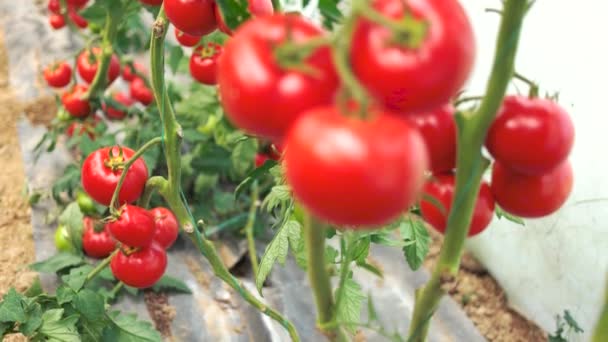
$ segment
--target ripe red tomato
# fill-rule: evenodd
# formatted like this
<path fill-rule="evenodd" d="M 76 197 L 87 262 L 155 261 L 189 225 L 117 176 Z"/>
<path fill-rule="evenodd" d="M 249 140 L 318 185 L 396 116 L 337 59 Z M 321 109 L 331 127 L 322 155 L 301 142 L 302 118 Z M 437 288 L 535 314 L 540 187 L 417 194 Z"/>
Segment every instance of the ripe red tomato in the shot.
<path fill-rule="evenodd" d="M 118 219 L 109 221 L 107 225 L 109 231 L 116 240 L 131 247 L 141 247 L 148 246 L 152 241 L 155 234 L 155 224 L 153 216 L 145 209 L 137 206 L 127 204 L 123 207 L 120 208 L 120 216 Z"/>
<path fill-rule="evenodd" d="M 48 9 L 50 13 L 56 14 L 60 14 L 61 8 L 60 0 L 49 0 L 47 6 Z"/>
<path fill-rule="evenodd" d="M 57 30 L 62 28 L 66 25 L 65 20 L 63 16 L 59 14 L 51 14 L 49 17 L 49 23 L 53 29 Z"/>
<path fill-rule="evenodd" d="M 293 126 L 286 139 L 286 150 L 284 158 L 287 179 L 293 190 L 294 196 L 317 217 L 339 225 L 352 226 L 374 226 L 386 223 L 408 209 L 417 200 L 424 181 L 424 172 L 429 164 L 423 140 L 417 131 L 406 122 L 380 112 L 373 113 L 373 117 L 365 121 L 341 115 L 336 107 L 329 106 L 316 108 L 305 113 L 301 117 Z"/>
<path fill-rule="evenodd" d="M 88 21 L 77 13 L 75 10 L 71 9 L 67 12 L 69 17 L 75 25 L 82 29 L 87 28 L 88 24 Z"/>
<path fill-rule="evenodd" d="M 181 31 L 194 36 L 203 36 L 214 31 L 217 27 L 214 11 L 214 0 L 164 0 L 164 7 L 166 14 L 171 23 Z"/>
<path fill-rule="evenodd" d="M 113 147 L 105 147 L 97 150 L 90 154 L 85 160 L 82 167 L 82 182 L 83 188 L 94 200 L 103 205 L 108 206 L 123 170 L 122 165 L 135 153 L 131 148 L 115 146 Z M 118 196 L 118 205 L 120 205 L 133 202 L 139 198 L 143 190 L 148 177 L 148 169 L 143 159 L 140 158 L 132 164 L 128 171 L 124 182 Z M 119 154 L 122 148 L 122 155 Z"/>
<path fill-rule="evenodd" d="M 121 75 L 124 80 L 128 82 L 132 82 L 136 77 L 136 74 L 135 74 L 133 69 L 132 69 L 131 65 L 127 64 L 128 65 L 125 65 L 122 71 L 122 75 Z M 141 63 L 137 62 L 133 62 L 133 66 L 138 72 L 143 74 L 147 74 L 147 71 L 145 67 Z"/>
<path fill-rule="evenodd" d="M 395 39 L 405 42 L 401 37 L 392 35 L 390 29 L 365 19 L 360 19 L 356 26 L 352 43 L 351 58 L 352 67 L 357 77 L 377 99 L 383 102 L 388 109 L 401 112 L 427 112 L 445 104 L 459 91 L 469 76 L 474 62 L 475 45 L 473 31 L 466 14 L 457 0 L 373 0 L 373 7 L 386 17 L 397 20 L 403 18 L 406 12 L 427 24 L 427 32 L 420 46 L 416 48 L 411 48 L 404 44 L 395 43 Z"/>
<path fill-rule="evenodd" d="M 162 207 L 158 207 L 150 210 L 150 213 L 154 219 L 155 229 L 153 241 L 166 249 L 171 247 L 177 239 L 179 231 L 179 227 L 177 219 L 170 209 Z"/>
<path fill-rule="evenodd" d="M 154 100 L 154 96 L 152 91 L 147 87 L 144 81 L 140 78 L 135 78 L 130 85 L 130 93 L 131 97 L 146 106 L 150 104 Z"/>
<path fill-rule="evenodd" d="M 219 62 L 218 77 L 220 99 L 228 118 L 237 126 L 252 134 L 268 138 L 275 141 L 281 140 L 289 128 L 304 111 L 315 107 L 332 103 L 339 83 L 331 59 L 330 50 L 326 47 L 319 48 L 304 61 L 304 65 L 315 70 L 314 75 L 298 70 L 283 68 L 273 56 L 277 47 L 291 39 L 292 43 L 301 43 L 324 34 L 320 29 L 299 16 L 291 14 L 276 14 L 253 19 L 244 24 L 224 48 L 224 52 Z"/>
<path fill-rule="evenodd" d="M 71 80 L 72 73 L 72 69 L 68 63 L 64 61 L 59 63 L 53 64 L 45 68 L 43 74 L 45 79 L 49 86 L 59 88 L 63 87 L 69 84 Z"/>
<path fill-rule="evenodd" d="M 196 45 L 197 45 L 201 38 L 200 36 L 196 36 L 190 35 L 180 31 L 179 29 L 175 28 L 174 30 L 175 36 L 179 43 L 183 46 L 188 47 L 192 47 Z"/>
<path fill-rule="evenodd" d="M 491 155 L 503 165 L 520 173 L 538 175 L 546 173 L 558 166 L 566 160 L 572 148 L 574 141 L 574 126 L 567 112 L 556 103 L 548 99 L 532 98 L 521 96 L 510 96 L 505 98 L 500 112 L 488 131 L 486 145 Z"/>
<path fill-rule="evenodd" d="M 84 229 L 82 239 L 82 244 L 84 252 L 90 257 L 102 259 L 110 255 L 116 248 L 116 242 L 110 234 L 106 224 L 101 231 L 97 232 L 95 229 L 95 221 L 89 217 L 84 217 L 83 221 Z"/>
<path fill-rule="evenodd" d="M 189 64 L 191 76 L 200 83 L 210 85 L 215 85 L 217 82 L 217 76 L 218 62 L 223 50 L 220 45 L 213 43 L 207 43 L 207 46 L 200 46 L 195 49 L 190 59 L 190 64 Z"/>
<path fill-rule="evenodd" d="M 117 279 L 125 283 L 126 285 L 138 288 L 146 288 L 152 286 L 161 278 L 165 271 L 167 264 L 167 256 L 165 250 L 153 242 L 152 244 L 137 251 L 127 256 L 124 252 L 119 252 L 111 259 L 110 267 L 113 274 Z"/>
<path fill-rule="evenodd" d="M 105 113 L 107 118 L 115 120 L 120 120 L 126 118 L 127 112 L 118 108 L 116 108 L 109 104 L 107 105 L 104 103 L 102 106 L 102 108 Z M 134 100 L 127 94 L 122 92 L 118 92 L 112 96 L 113 100 L 127 108 L 131 107 L 134 103 Z"/>
<path fill-rule="evenodd" d="M 85 6 L 88 2 L 88 0 L 67 0 L 68 5 L 72 5 L 71 6 L 79 9 Z"/>
<path fill-rule="evenodd" d="M 260 167 L 268 160 L 270 160 L 270 157 L 265 154 L 260 153 L 256 153 L 254 163 L 256 168 Z"/>
<path fill-rule="evenodd" d="M 272 14 L 274 12 L 272 2 L 271 0 L 248 0 L 248 10 L 252 18 L 259 16 L 268 15 Z M 229 35 L 231 35 L 235 32 L 229 28 L 225 21 L 219 5 L 215 2 L 214 7 L 215 17 L 217 21 L 217 25 L 219 30 Z"/>
<path fill-rule="evenodd" d="M 62 95 L 62 103 L 66 110 L 69 112 L 71 116 L 80 118 L 85 117 L 90 114 L 91 110 L 89 102 L 87 100 L 83 100 L 82 98 L 88 90 L 88 86 L 79 84 L 81 85 L 76 85 L 70 90 L 66 92 Z"/>
<path fill-rule="evenodd" d="M 158 6 L 162 4 L 163 0 L 138 0 L 143 4 L 144 4 L 152 6 Z"/>
<path fill-rule="evenodd" d="M 95 128 L 101 119 L 96 114 L 91 118 L 87 118 L 81 121 L 77 120 L 73 122 L 67 127 L 66 131 L 66 135 L 71 138 L 75 132 L 79 137 L 86 133 L 93 142 L 96 137 Z"/>
<path fill-rule="evenodd" d="M 418 128 L 424 139 L 426 144 L 430 159 L 431 171 L 436 174 L 453 170 L 456 163 L 457 131 L 454 116 L 455 110 L 453 106 L 446 105 L 430 112 L 406 116 L 408 121 Z"/>
<path fill-rule="evenodd" d="M 437 230 L 443 234 L 446 230 L 447 220 L 454 199 L 455 177 L 453 174 L 443 174 L 435 176 L 425 184 L 423 192 L 423 197 L 420 203 L 420 207 L 423 219 Z M 495 207 L 495 202 L 488 182 L 481 182 L 471 222 L 469 228 L 468 236 L 471 237 L 483 232 L 488 226 L 492 220 Z M 439 202 L 443 208 L 437 207 L 433 200 Z"/>
<path fill-rule="evenodd" d="M 495 162 L 493 168 L 491 185 L 493 193 L 497 203 L 506 211 L 515 215 L 526 218 L 536 218 L 546 216 L 557 211 L 566 201 L 572 189 L 573 183 L 573 172 L 570 164 L 567 160 L 552 170 L 545 174 L 539 175 L 525 175 L 509 169 L 499 162 Z"/>
<path fill-rule="evenodd" d="M 94 79 L 97 72 L 101 55 L 101 48 L 97 47 L 83 50 L 77 58 L 77 69 L 79 74 L 87 83 L 91 83 Z M 108 70 L 108 85 L 112 83 L 120 74 L 120 63 L 118 58 L 114 53 L 111 58 Z"/>

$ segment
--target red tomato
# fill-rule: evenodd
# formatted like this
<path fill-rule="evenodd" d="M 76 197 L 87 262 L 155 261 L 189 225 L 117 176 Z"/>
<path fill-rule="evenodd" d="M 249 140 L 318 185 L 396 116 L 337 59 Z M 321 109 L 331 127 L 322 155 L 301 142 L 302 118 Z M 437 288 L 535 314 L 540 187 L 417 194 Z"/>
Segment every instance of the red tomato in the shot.
<path fill-rule="evenodd" d="M 88 194 L 92 198 L 100 204 L 108 206 L 123 170 L 124 163 L 135 153 L 131 148 L 115 146 L 113 148 L 105 147 L 97 150 L 90 154 L 85 160 L 82 167 L 82 184 L 84 189 Z M 148 177 L 148 171 L 144 159 L 140 158 L 132 164 L 128 171 L 124 182 L 118 196 L 118 205 L 133 202 L 139 198 L 143 190 Z M 122 155 L 119 154 L 122 148 Z"/>
<path fill-rule="evenodd" d="M 102 108 L 105 113 L 107 118 L 115 120 L 120 120 L 126 118 L 127 112 L 121 109 L 113 107 L 112 105 L 106 105 L 105 102 L 102 106 Z M 121 92 L 116 93 L 112 96 L 113 100 L 127 108 L 131 107 L 134 103 L 134 101 L 128 94 Z"/>
<path fill-rule="evenodd" d="M 87 28 L 88 24 L 88 21 L 77 13 L 75 10 L 71 9 L 68 12 L 69 17 L 75 25 L 82 29 Z"/>
<path fill-rule="evenodd" d="M 289 40 L 295 43 L 301 43 L 313 38 L 317 38 L 324 33 L 320 29 L 299 16 L 291 14 L 277 14 L 270 16 L 259 17 L 245 23 L 225 46 L 223 55 L 219 62 L 218 77 L 220 99 L 228 118 L 238 127 L 252 134 L 262 136 L 276 141 L 281 140 L 289 128 L 304 111 L 315 107 L 332 104 L 339 82 L 332 63 L 329 47 L 321 47 L 304 60 L 304 65 L 314 70 L 314 74 L 292 69 L 282 68 L 274 56 L 276 47 Z"/>
<path fill-rule="evenodd" d="M 81 136 L 86 133 L 91 140 L 95 140 L 96 136 L 95 135 L 95 128 L 98 123 L 101 119 L 95 114 L 92 119 L 88 118 L 82 121 L 78 120 L 74 121 L 67 127 L 66 131 L 66 135 L 71 138 L 76 131 L 77 136 Z"/>
<path fill-rule="evenodd" d="M 162 4 L 163 0 L 138 0 L 143 4 L 153 6 L 158 6 Z"/>
<path fill-rule="evenodd" d="M 125 81 L 130 82 L 132 82 L 136 77 L 136 76 L 133 69 L 132 69 L 131 65 L 127 64 L 128 65 L 125 65 L 122 71 L 122 77 Z M 142 74 L 146 74 L 147 72 L 146 68 L 143 65 L 138 62 L 133 62 L 133 66 L 138 72 Z"/>
<path fill-rule="evenodd" d="M 214 0 L 164 0 L 164 7 L 166 14 L 171 23 L 181 31 L 194 36 L 203 36 L 214 31 L 217 27 L 214 11 Z"/>
<path fill-rule="evenodd" d="M 83 250 L 90 257 L 102 259 L 110 255 L 116 248 L 116 242 L 110 234 L 106 224 L 101 231 L 97 232 L 95 229 L 95 221 L 89 217 L 84 217 L 83 221 L 84 229 L 82 239 Z"/>
<path fill-rule="evenodd" d="M 179 29 L 175 28 L 174 30 L 175 36 L 179 43 L 183 46 L 188 47 L 192 47 L 196 45 L 197 45 L 201 38 L 200 36 L 196 36 L 190 35 L 180 31 Z"/>
<path fill-rule="evenodd" d="M 270 159 L 269 156 L 266 155 L 261 153 L 256 153 L 254 163 L 256 168 L 261 167 L 266 161 Z"/>
<path fill-rule="evenodd" d="M 445 234 L 448 215 L 452 208 L 452 204 L 454 199 L 455 177 L 453 174 L 445 174 L 436 176 L 425 184 L 423 192 L 423 197 L 420 203 L 420 207 L 423 219 L 440 232 Z M 481 182 L 471 222 L 469 228 L 468 236 L 471 237 L 483 232 L 488 226 L 492 220 L 495 207 L 495 202 L 488 182 Z M 443 208 L 437 206 L 432 200 L 439 202 Z"/>
<path fill-rule="evenodd" d="M 200 83 L 210 85 L 215 85 L 217 82 L 217 69 L 218 62 L 223 50 L 220 45 L 213 43 L 209 43 L 205 46 L 200 46 L 195 49 L 190 59 L 190 72 L 192 77 Z"/>
<path fill-rule="evenodd" d="M 158 207 L 150 210 L 150 213 L 154 219 L 155 225 L 155 231 L 153 241 L 162 247 L 166 249 L 171 247 L 177 239 L 179 231 L 179 227 L 176 216 L 169 209 L 162 207 Z"/>
<path fill-rule="evenodd" d="M 88 90 L 88 86 L 79 84 L 74 86 L 70 91 L 65 92 L 62 96 L 62 102 L 66 110 L 74 117 L 82 118 L 87 116 L 90 114 L 91 110 L 89 102 L 87 100 L 83 100 L 82 98 Z"/>
<path fill-rule="evenodd" d="M 450 105 L 447 105 L 426 113 L 405 116 L 410 123 L 418 128 L 424 139 L 426 144 L 430 159 L 431 169 L 432 173 L 439 173 L 454 170 L 456 162 L 457 132 L 454 117 L 455 109 Z"/>
<path fill-rule="evenodd" d="M 51 14 L 49 17 L 49 22 L 52 28 L 56 30 L 64 27 L 66 23 L 65 24 L 65 20 L 63 16 L 59 14 Z"/>
<path fill-rule="evenodd" d="M 506 167 L 521 173 L 536 175 L 544 174 L 555 168 L 566 160 L 572 148 L 574 141 L 574 126 L 567 112 L 553 101 L 547 99 L 529 98 L 522 96 L 510 96 L 505 98 L 501 109 L 495 121 L 491 126 L 487 136 L 486 145 L 493 157 Z"/>
<path fill-rule="evenodd" d="M 395 43 L 395 39 L 404 40 L 391 34 L 390 29 L 365 19 L 360 19 L 356 27 L 352 43 L 351 58 L 352 67 L 356 75 L 372 94 L 385 104 L 391 110 L 410 113 L 430 111 L 448 102 L 461 88 L 471 72 L 474 61 L 475 46 L 473 30 L 465 13 L 457 0 L 373 0 L 373 7 L 387 18 L 399 20 L 407 13 L 424 22 L 427 26 L 427 32 L 420 46 L 416 48 L 411 48 L 404 44 Z"/>
<path fill-rule="evenodd" d="M 137 206 L 128 204 L 120 209 L 120 216 L 118 219 L 109 221 L 107 225 L 109 231 L 116 240 L 126 245 L 134 247 L 144 247 L 149 245 L 152 241 L 155 234 L 155 224 L 153 216 L 145 209 Z"/>
<path fill-rule="evenodd" d="M 67 0 L 68 5 L 72 5 L 71 6 L 76 8 L 79 9 L 85 6 L 88 2 L 88 0 Z"/>
<path fill-rule="evenodd" d="M 47 7 L 50 13 L 56 14 L 60 14 L 61 10 L 61 7 L 60 0 L 49 0 L 48 3 Z"/>
<path fill-rule="evenodd" d="M 272 2 L 271 0 L 248 0 L 248 10 L 252 18 L 259 16 L 268 15 L 272 14 L 274 12 Z M 218 6 L 216 2 L 214 5 L 215 17 L 217 21 L 217 25 L 219 30 L 229 35 L 231 35 L 235 32 L 229 28 L 225 21 L 219 5 Z"/>
<path fill-rule="evenodd" d="M 45 68 L 43 74 L 45 79 L 49 86 L 59 88 L 63 87 L 69 84 L 71 80 L 72 72 L 70 65 L 66 62 L 61 62 L 49 66 Z"/>
<path fill-rule="evenodd" d="M 131 97 L 146 106 L 150 104 L 154 100 L 154 96 L 152 91 L 147 87 L 144 81 L 140 78 L 135 78 L 130 85 L 130 93 Z"/>
<path fill-rule="evenodd" d="M 167 266 L 167 256 L 165 250 L 153 242 L 152 244 L 137 251 L 127 256 L 122 252 L 117 253 L 111 260 L 110 267 L 113 274 L 117 279 L 125 283 L 126 285 L 138 288 L 146 288 L 155 284 L 163 275 Z"/>
<path fill-rule="evenodd" d="M 97 72 L 101 55 L 101 48 L 97 47 L 83 50 L 77 58 L 77 69 L 80 76 L 88 83 L 92 83 Z M 114 53 L 111 57 L 110 64 L 108 70 L 108 85 L 112 83 L 120 74 L 120 63 L 118 58 Z"/>
<path fill-rule="evenodd" d="M 373 226 L 385 224 L 407 210 L 417 199 L 424 182 L 424 175 L 428 162 L 423 140 L 419 133 L 406 122 L 380 112 L 373 113 L 374 117 L 365 121 L 341 115 L 336 107 L 318 107 L 305 113 L 293 126 L 286 139 L 286 150 L 284 158 L 287 179 L 293 190 L 294 196 L 316 216 L 335 224 L 350 226 Z"/>
<path fill-rule="evenodd" d="M 495 162 L 493 167 L 491 187 L 496 201 L 505 211 L 518 216 L 526 218 L 536 218 L 546 216 L 555 212 L 564 204 L 572 190 L 573 182 L 573 172 L 570 163 L 566 160 L 562 164 L 545 174 L 539 175 L 527 175 L 518 173 L 507 168 L 499 162 Z"/>

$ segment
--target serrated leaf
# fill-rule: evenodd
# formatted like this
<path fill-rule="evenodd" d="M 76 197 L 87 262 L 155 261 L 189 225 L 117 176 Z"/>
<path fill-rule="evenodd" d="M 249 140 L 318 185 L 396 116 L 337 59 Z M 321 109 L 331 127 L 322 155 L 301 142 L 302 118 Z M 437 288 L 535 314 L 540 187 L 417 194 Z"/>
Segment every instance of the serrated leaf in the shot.
<path fill-rule="evenodd" d="M 270 212 L 280 205 L 280 204 L 291 200 L 291 190 L 290 186 L 286 185 L 275 185 L 270 192 L 265 198 L 262 204 L 262 207 L 266 208 L 267 211 Z"/>
<path fill-rule="evenodd" d="M 55 273 L 62 270 L 67 268 L 76 266 L 81 265 L 85 262 L 83 257 L 75 255 L 68 253 L 62 252 L 53 256 L 46 260 L 34 263 L 30 265 L 31 269 L 39 272 L 48 273 Z"/>
<path fill-rule="evenodd" d="M 405 243 L 403 250 L 406 260 L 412 270 L 417 270 L 422 264 L 425 258 L 428 253 L 431 240 L 430 236 L 426 228 L 422 222 L 417 220 L 409 220 L 402 223 L 399 229 L 402 237 Z"/>
<path fill-rule="evenodd" d="M 80 326 L 85 340 L 94 341 L 99 341 L 101 338 L 103 330 L 107 324 L 105 305 L 104 297 L 100 294 L 87 289 L 85 289 L 77 293 L 72 303 L 75 310 L 81 315 Z"/>
<path fill-rule="evenodd" d="M 161 335 L 154 328 L 149 322 L 137 320 L 137 316 L 134 314 L 122 314 L 116 311 L 107 315 L 108 319 L 112 322 L 112 326 L 104 330 L 101 342 L 158 342 L 162 341 Z"/>
<path fill-rule="evenodd" d="M 86 264 L 70 270 L 69 274 L 62 276 L 62 281 L 75 291 L 79 291 L 84 285 L 87 276 L 89 272 L 93 270 L 93 266 Z"/>
<path fill-rule="evenodd" d="M 73 316 L 62 318 L 64 311 L 63 309 L 52 309 L 54 310 L 49 310 L 43 313 L 42 318 L 42 324 L 39 329 L 39 333 L 44 336 L 46 341 L 57 342 L 79 342 L 81 341 L 75 325 L 78 320 L 78 316 Z"/>
<path fill-rule="evenodd" d="M 248 171 L 252 169 L 253 165 L 252 161 L 254 160 L 258 147 L 257 140 L 250 138 L 245 140 L 244 140 L 237 144 L 232 151 L 231 158 L 232 164 L 234 169 L 239 176 L 244 176 Z"/>
<path fill-rule="evenodd" d="M 8 293 L 4 295 L 2 302 L 0 304 L 0 322 L 25 322 L 27 318 L 25 310 L 24 296 L 16 292 L 15 288 L 11 288 Z"/>
<path fill-rule="evenodd" d="M 342 297 L 336 309 L 336 318 L 337 322 L 342 322 L 355 323 L 360 321 L 361 315 L 362 303 L 366 296 L 363 293 L 359 284 L 352 279 L 347 279 L 344 283 L 342 291 Z M 349 330 L 354 330 L 355 326 L 348 325 Z"/>
<path fill-rule="evenodd" d="M 567 325 L 577 333 L 583 333 L 584 331 L 572 316 L 569 310 L 565 310 L 564 313 L 564 319 Z"/>
<path fill-rule="evenodd" d="M 369 236 L 365 236 L 356 240 L 353 244 L 349 249 L 348 253 L 350 254 L 348 259 L 358 262 L 364 262 L 368 255 L 369 254 L 370 242 L 371 241 Z"/>
<path fill-rule="evenodd" d="M 319 10 L 323 19 L 323 26 L 328 29 L 331 30 L 335 24 L 339 22 L 342 18 L 342 14 L 338 6 L 339 0 L 319 0 Z"/>
<path fill-rule="evenodd" d="M 273 160 L 267 160 L 264 164 L 250 172 L 248 176 L 236 187 L 235 192 L 235 199 L 238 199 L 240 195 L 245 189 L 249 189 L 254 181 L 259 179 L 268 173 L 270 169 L 277 165 L 277 162 Z"/>
<path fill-rule="evenodd" d="M 511 214 L 507 212 L 503 209 L 497 205 L 495 207 L 495 213 L 498 219 L 502 219 L 504 218 L 508 220 L 509 221 L 513 222 L 522 226 L 525 226 L 525 221 L 521 218 Z"/>
<path fill-rule="evenodd" d="M 56 295 L 57 303 L 60 305 L 70 302 L 75 298 L 76 292 L 68 286 L 63 285 L 56 289 Z"/>
<path fill-rule="evenodd" d="M 266 248 L 264 254 L 261 259 L 257 276 L 256 277 L 256 286 L 261 295 L 263 285 L 267 277 L 271 271 L 275 263 L 278 262 L 283 265 L 285 263 L 289 248 L 289 242 L 295 240 L 295 235 L 300 235 L 301 226 L 297 221 L 289 220 L 282 226 L 277 231 L 273 239 Z"/>
<path fill-rule="evenodd" d="M 234 30 L 242 23 L 247 20 L 250 16 L 248 9 L 248 5 L 246 1 L 240 0 L 217 0 L 216 3 L 219 7 L 222 16 L 224 20 L 228 27 Z"/>
<path fill-rule="evenodd" d="M 59 223 L 65 225 L 67 229 L 70 240 L 72 244 L 75 248 L 75 250 L 80 251 L 82 250 L 82 236 L 84 227 L 83 226 L 83 220 L 84 216 L 77 202 L 72 202 L 67 206 L 59 217 Z"/>
<path fill-rule="evenodd" d="M 166 290 L 183 293 L 192 293 L 189 287 L 182 281 L 173 277 L 165 275 L 152 287 L 152 290 L 158 292 L 162 290 Z"/>
<path fill-rule="evenodd" d="M 43 314 L 41 306 L 39 303 L 33 303 L 26 309 L 27 320 L 19 326 L 19 330 L 22 334 L 26 336 L 30 336 L 39 329 L 42 324 L 42 314 Z"/>

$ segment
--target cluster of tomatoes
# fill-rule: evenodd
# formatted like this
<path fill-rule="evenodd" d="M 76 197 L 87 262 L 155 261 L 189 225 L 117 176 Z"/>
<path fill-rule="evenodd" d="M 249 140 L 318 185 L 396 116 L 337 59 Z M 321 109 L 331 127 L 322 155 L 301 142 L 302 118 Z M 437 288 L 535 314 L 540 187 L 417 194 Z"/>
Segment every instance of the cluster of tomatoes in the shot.
<path fill-rule="evenodd" d="M 65 27 L 66 23 L 66 19 L 65 12 L 62 12 L 61 4 L 61 0 L 49 0 L 47 6 L 49 13 L 49 23 L 53 29 L 57 30 Z M 88 24 L 86 19 L 79 15 L 78 11 L 82 9 L 88 2 L 88 0 L 67 0 L 67 18 L 73 22 L 76 26 L 82 29 L 87 28 Z"/>
<path fill-rule="evenodd" d="M 133 156 L 134 151 L 125 147 L 106 147 L 95 151 L 86 158 L 82 167 L 82 184 L 85 191 L 94 201 L 105 206 L 110 206 L 113 195 L 123 171 L 127 173 L 118 194 L 116 203 L 120 206 L 110 217 L 96 222 L 90 217 L 84 217 L 83 249 L 90 257 L 103 258 L 109 256 L 118 246 L 121 250 L 111 258 L 110 267 L 115 277 L 130 286 L 140 288 L 150 287 L 163 276 L 167 263 L 166 249 L 170 248 L 178 237 L 178 223 L 174 214 L 168 208 L 160 207 L 149 210 L 132 204 L 141 196 L 148 176 L 148 171 L 143 159 L 139 158 L 125 171 L 125 163 Z"/>

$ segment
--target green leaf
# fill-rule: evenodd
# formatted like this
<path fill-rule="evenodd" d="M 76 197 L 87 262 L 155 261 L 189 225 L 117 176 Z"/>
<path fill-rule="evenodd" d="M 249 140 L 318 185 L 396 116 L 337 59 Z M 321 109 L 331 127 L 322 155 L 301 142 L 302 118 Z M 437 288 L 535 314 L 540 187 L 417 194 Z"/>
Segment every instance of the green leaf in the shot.
<path fill-rule="evenodd" d="M 83 222 L 84 215 L 83 215 L 77 202 L 72 202 L 67 206 L 59 217 L 59 223 L 65 225 L 67 228 L 69 237 L 72 244 L 78 252 L 82 250 Z"/>
<path fill-rule="evenodd" d="M 28 297 L 35 297 L 44 293 L 40 280 L 41 279 L 37 276 L 34 280 L 32 284 L 24 294 Z"/>
<path fill-rule="evenodd" d="M 336 260 L 339 255 L 339 251 L 335 248 L 331 246 L 327 245 L 325 249 L 325 262 L 331 264 L 336 263 Z"/>
<path fill-rule="evenodd" d="M 495 213 L 498 218 L 502 220 L 504 218 L 508 220 L 509 221 L 513 222 L 522 226 L 525 226 L 525 221 L 521 218 L 511 214 L 507 212 L 503 209 L 497 205 L 495 207 Z"/>
<path fill-rule="evenodd" d="M 290 241 L 295 243 L 300 236 L 301 226 L 297 221 L 289 220 L 283 226 L 279 228 L 270 244 L 266 248 L 264 254 L 261 259 L 258 272 L 256 279 L 256 286 L 261 295 L 263 285 L 267 277 L 271 271 L 275 263 L 278 262 L 283 265 L 285 263 L 289 248 Z"/>
<path fill-rule="evenodd" d="M 405 243 L 403 250 L 406 260 L 413 271 L 419 269 L 428 253 L 431 240 L 430 236 L 426 228 L 422 222 L 417 220 L 411 220 L 411 219 L 406 222 L 402 222 L 399 229 L 402 237 Z"/>
<path fill-rule="evenodd" d="M 74 298 L 76 294 L 76 292 L 68 286 L 63 285 L 56 289 L 56 295 L 57 303 L 60 305 L 71 302 Z"/>
<path fill-rule="evenodd" d="M 250 172 L 248 176 L 236 187 L 235 192 L 235 198 L 238 199 L 240 195 L 244 190 L 249 189 L 254 181 L 259 179 L 268 174 L 270 169 L 277 165 L 277 162 L 273 160 L 267 160 L 264 164 Z"/>
<path fill-rule="evenodd" d="M 55 273 L 65 269 L 69 267 L 72 267 L 84 264 L 85 262 L 83 257 L 74 255 L 69 253 L 61 252 L 49 258 L 49 259 L 31 264 L 30 267 L 33 270 L 44 273 Z"/>
<path fill-rule="evenodd" d="M 370 264 L 366 261 L 365 260 L 363 261 L 357 262 L 357 266 L 358 266 L 377 276 L 381 278 L 383 278 L 383 272 L 381 269 L 374 265 Z"/>
<path fill-rule="evenodd" d="M 270 192 L 265 198 L 262 203 L 262 207 L 265 207 L 268 212 L 271 212 L 275 208 L 279 206 L 280 204 L 291 200 L 291 188 L 287 185 L 275 185 Z"/>
<path fill-rule="evenodd" d="M 339 322 L 359 322 L 361 317 L 362 303 L 366 296 L 362 292 L 360 285 L 352 279 L 347 279 L 344 284 L 344 286 L 341 300 L 336 309 L 336 320 Z M 353 326 L 349 326 L 352 331 L 356 328 Z"/>
<path fill-rule="evenodd" d="M 27 311 L 26 309 L 27 320 L 19 326 L 19 330 L 22 334 L 26 336 L 30 336 L 34 333 L 41 327 L 42 323 L 42 316 L 43 312 L 40 304 L 34 302 L 28 306 Z"/>
<path fill-rule="evenodd" d="M 234 169 L 239 176 L 244 176 L 248 171 L 252 169 L 253 165 L 253 161 L 255 157 L 258 147 L 257 140 L 252 138 L 244 140 L 237 144 L 232 151 L 231 158 L 232 164 Z"/>
<path fill-rule="evenodd" d="M 319 0 L 319 10 L 322 16 L 323 20 L 323 26 L 330 30 L 332 29 L 335 24 L 339 22 L 342 18 L 342 14 L 338 7 L 339 0 Z"/>
<path fill-rule="evenodd" d="M 187 293 L 192 293 L 190 289 L 184 282 L 180 280 L 167 275 L 165 275 L 152 287 L 152 291 L 159 292 L 162 290 L 168 290 L 176 292 Z"/>
<path fill-rule="evenodd" d="M 584 331 L 572 316 L 569 310 L 565 310 L 564 313 L 564 319 L 566 323 L 574 332 L 579 333 L 583 333 Z"/>
<path fill-rule="evenodd" d="M 39 329 L 39 333 L 44 336 L 46 341 L 57 342 L 79 342 L 81 341 L 75 325 L 78 320 L 78 316 L 70 316 L 62 319 L 64 311 L 63 309 L 52 309 L 54 310 L 49 310 L 43 313 L 42 318 L 42 324 Z"/>
<path fill-rule="evenodd" d="M 216 3 L 218 5 L 225 22 L 230 29 L 236 29 L 240 24 L 249 19 L 250 15 L 248 9 L 248 3 L 243 0 L 217 0 Z"/>
<path fill-rule="evenodd" d="M 356 240 L 353 244 L 349 249 L 348 253 L 350 254 L 349 259 L 357 262 L 357 263 L 361 262 L 365 262 L 366 259 L 369 253 L 370 244 L 371 240 L 369 236 L 365 236 Z"/>
<path fill-rule="evenodd" d="M 51 193 L 54 200 L 59 203 L 63 203 L 61 193 L 66 192 L 69 196 L 73 195 L 75 189 L 79 187 L 81 183 L 81 179 L 80 177 L 81 171 L 79 166 L 74 164 L 69 164 L 65 169 L 62 174 L 60 178 L 55 181 L 51 190 Z"/>
<path fill-rule="evenodd" d="M 8 293 L 4 295 L 3 300 L 0 304 L 0 322 L 18 322 L 22 323 L 26 321 L 27 317 L 25 310 L 25 297 L 17 292 L 14 288 L 11 288 Z"/>
<path fill-rule="evenodd" d="M 0 337 L 4 337 L 7 331 L 11 331 L 12 329 L 13 324 L 9 323 L 0 322 Z"/>
<path fill-rule="evenodd" d="M 77 294 L 72 304 L 76 310 L 80 313 L 81 317 L 80 322 L 81 329 L 86 340 L 93 341 L 100 341 L 103 331 L 107 324 L 105 305 L 104 297 L 100 294 L 92 291 L 88 289 L 84 289 Z"/>
<path fill-rule="evenodd" d="M 103 342 L 158 342 L 162 341 L 161 335 L 154 328 L 149 322 L 137 320 L 137 316 L 134 314 L 122 314 L 117 311 L 107 314 L 107 316 L 113 325 L 109 328 L 105 329 L 101 340 Z"/>
<path fill-rule="evenodd" d="M 169 50 L 169 55 L 168 62 L 170 69 L 174 75 L 176 73 L 181 60 L 184 56 L 184 54 L 183 49 L 179 46 L 172 46 Z"/>
<path fill-rule="evenodd" d="M 87 264 L 70 270 L 69 274 L 62 276 L 62 281 L 75 291 L 79 291 L 83 287 L 87 277 L 88 273 L 92 271 L 93 267 Z"/>
<path fill-rule="evenodd" d="M 378 321 L 378 316 L 377 311 L 374 304 L 372 294 L 371 296 L 371 292 L 367 297 L 368 301 L 367 301 L 368 321 L 370 322 L 374 322 Z"/>

